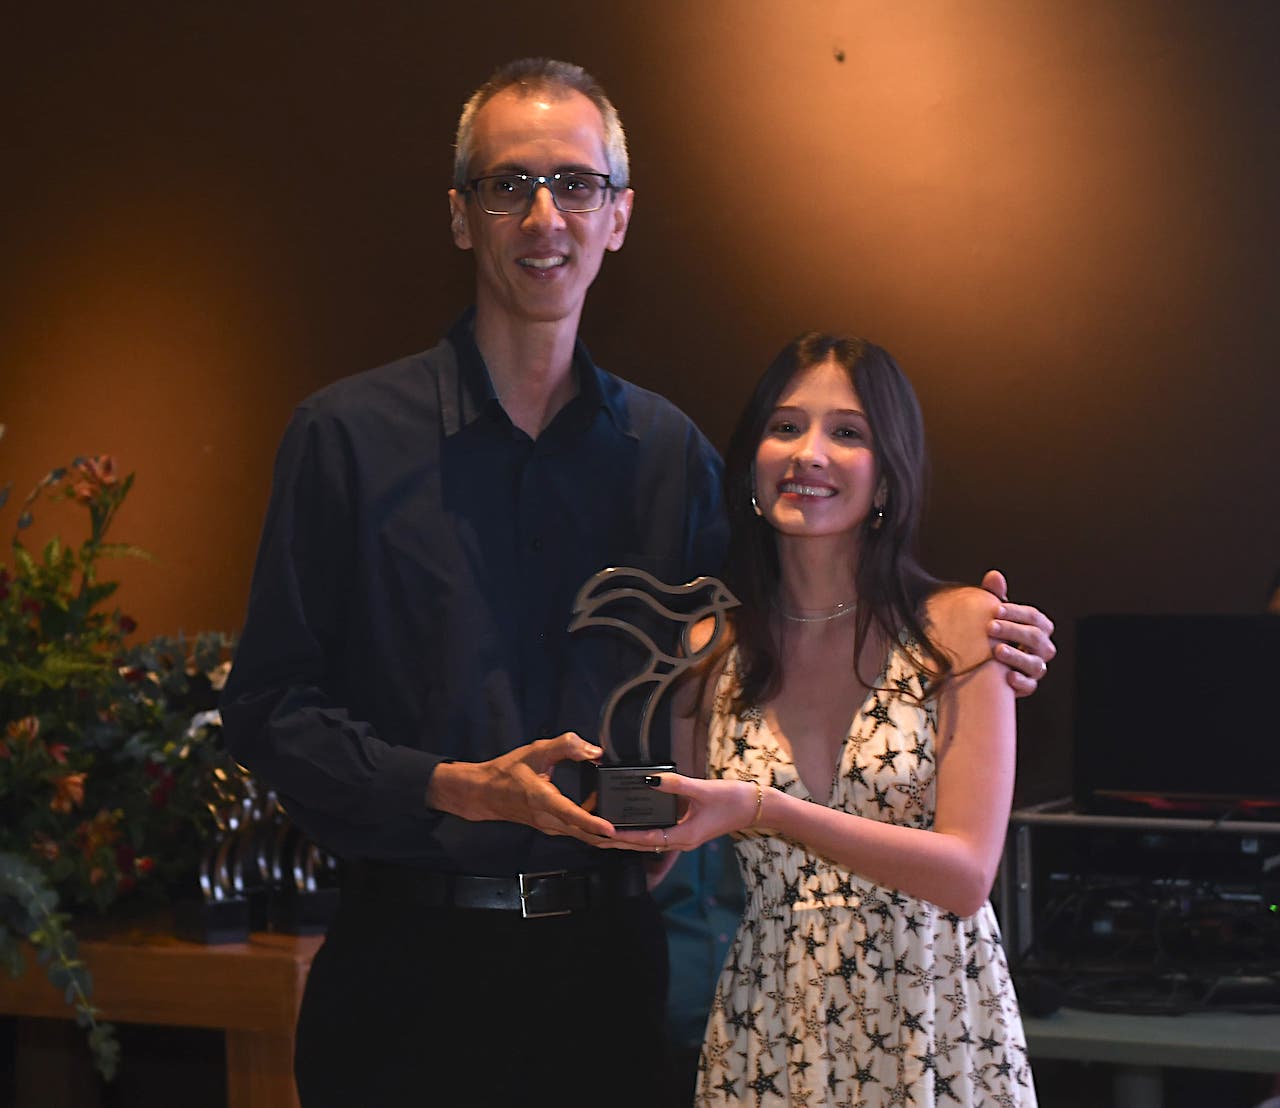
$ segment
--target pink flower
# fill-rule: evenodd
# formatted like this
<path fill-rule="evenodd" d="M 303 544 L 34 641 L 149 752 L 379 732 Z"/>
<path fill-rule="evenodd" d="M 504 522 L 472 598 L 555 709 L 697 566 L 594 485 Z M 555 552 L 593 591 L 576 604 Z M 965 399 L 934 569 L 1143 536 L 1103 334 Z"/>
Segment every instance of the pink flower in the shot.
<path fill-rule="evenodd" d="M 33 836 L 31 847 L 32 852 L 49 862 L 57 861 L 60 855 L 60 847 L 55 841 L 42 832 L 36 831 Z"/>
<path fill-rule="evenodd" d="M 49 754 L 57 764 L 65 765 L 67 761 L 67 757 L 69 750 L 69 746 L 64 743 L 50 743 L 47 747 Z"/>
<path fill-rule="evenodd" d="M 102 491 L 118 484 L 114 458 L 108 454 L 80 459 L 74 466 L 75 478 L 72 485 L 73 496 L 80 502 L 86 503 L 96 498 Z"/>

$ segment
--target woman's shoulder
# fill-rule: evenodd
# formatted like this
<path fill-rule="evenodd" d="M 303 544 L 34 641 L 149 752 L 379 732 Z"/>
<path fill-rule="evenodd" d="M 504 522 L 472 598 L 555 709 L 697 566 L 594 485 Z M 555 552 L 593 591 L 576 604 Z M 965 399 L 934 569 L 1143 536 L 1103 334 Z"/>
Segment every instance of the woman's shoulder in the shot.
<path fill-rule="evenodd" d="M 924 606 L 924 618 L 930 634 L 938 646 L 951 655 L 961 668 L 972 665 L 990 655 L 990 624 L 997 616 L 1001 603 L 999 599 L 982 588 L 958 585 L 941 587 L 927 599 Z"/>

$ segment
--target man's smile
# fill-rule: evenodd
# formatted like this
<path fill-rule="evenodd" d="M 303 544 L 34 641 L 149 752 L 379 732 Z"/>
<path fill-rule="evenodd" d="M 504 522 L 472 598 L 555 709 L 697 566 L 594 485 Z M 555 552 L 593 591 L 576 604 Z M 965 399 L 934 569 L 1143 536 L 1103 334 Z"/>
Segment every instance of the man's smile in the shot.
<path fill-rule="evenodd" d="M 569 257 L 565 254 L 551 254 L 551 255 L 531 257 L 522 257 L 517 259 L 517 264 L 523 267 L 538 270 L 549 270 L 566 265 Z"/>

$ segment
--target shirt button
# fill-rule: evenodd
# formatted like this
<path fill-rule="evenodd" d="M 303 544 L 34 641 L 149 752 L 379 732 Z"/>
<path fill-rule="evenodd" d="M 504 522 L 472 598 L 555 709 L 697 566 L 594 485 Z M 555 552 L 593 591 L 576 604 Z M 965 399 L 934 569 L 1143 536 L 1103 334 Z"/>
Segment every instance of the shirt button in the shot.
<path fill-rule="evenodd" d="M 538 552 L 543 549 L 543 541 L 541 537 L 536 537 L 531 540 L 530 546 L 533 551 Z"/>

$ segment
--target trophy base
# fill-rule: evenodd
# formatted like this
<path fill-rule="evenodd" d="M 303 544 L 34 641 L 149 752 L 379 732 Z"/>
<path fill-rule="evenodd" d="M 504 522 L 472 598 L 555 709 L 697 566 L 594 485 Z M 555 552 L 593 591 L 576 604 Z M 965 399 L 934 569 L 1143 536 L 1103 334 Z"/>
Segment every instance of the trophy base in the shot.
<path fill-rule="evenodd" d="M 187 941 L 211 945 L 247 942 L 250 932 L 249 903 L 244 897 L 234 897 L 219 901 L 183 900 L 174 904 L 174 930 L 177 937 Z"/>
<path fill-rule="evenodd" d="M 593 765 L 588 763 L 595 779 L 591 785 L 597 793 L 595 814 L 610 822 L 618 829 L 635 830 L 667 828 L 676 824 L 678 818 L 677 799 L 675 795 L 658 792 L 644 783 L 646 776 L 662 773 L 675 773 L 676 767 L 672 764 L 642 765 Z"/>
<path fill-rule="evenodd" d="M 336 913 L 339 894 L 338 888 L 323 888 L 308 892 L 286 891 L 273 891 L 269 906 L 270 930 L 288 934 L 305 935 L 324 934 Z"/>

